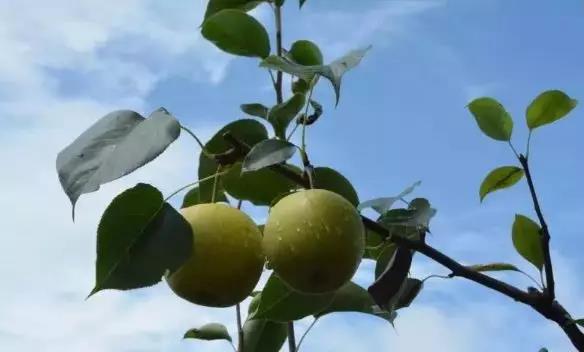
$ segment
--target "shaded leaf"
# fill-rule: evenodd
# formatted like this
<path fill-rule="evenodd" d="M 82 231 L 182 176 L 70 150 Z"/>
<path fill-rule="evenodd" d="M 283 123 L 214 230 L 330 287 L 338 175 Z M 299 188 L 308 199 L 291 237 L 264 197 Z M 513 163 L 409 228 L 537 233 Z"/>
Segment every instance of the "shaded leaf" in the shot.
<path fill-rule="evenodd" d="M 250 319 L 267 319 L 272 321 L 287 322 L 301 319 L 309 315 L 315 314 L 325 309 L 333 301 L 334 293 L 330 293 L 319 295 L 310 295 L 302 294 L 290 288 L 273 273 L 268 280 L 262 292 L 260 302 L 258 308 Z"/>
<path fill-rule="evenodd" d="M 314 170 L 314 187 L 318 189 L 325 189 L 336 193 L 342 196 L 354 205 L 357 206 L 359 203 L 359 199 L 356 191 L 348 179 L 347 179 L 337 171 L 331 168 L 325 167 L 316 167 Z"/>
<path fill-rule="evenodd" d="M 252 320 L 248 320 L 243 324 L 244 340 L 244 352 L 278 352 L 282 347 L 287 337 L 287 324 L 285 323 L 270 321 L 263 319 L 256 319 Z"/>
<path fill-rule="evenodd" d="M 286 130 L 290 123 L 302 109 L 305 104 L 305 95 L 299 93 L 294 95 L 288 100 L 275 106 L 269 110 L 267 118 L 274 128 L 277 137 L 285 139 Z"/>
<path fill-rule="evenodd" d="M 386 212 L 392 207 L 394 203 L 398 201 L 404 197 L 412 193 L 417 186 L 421 185 L 421 181 L 418 181 L 413 184 L 404 190 L 398 195 L 393 197 L 385 197 L 373 199 L 362 203 L 358 206 L 358 210 L 361 211 L 368 208 L 371 208 L 380 214 L 382 214 Z"/>
<path fill-rule="evenodd" d="M 242 104 L 240 107 L 243 112 L 249 115 L 254 116 L 265 119 L 267 119 L 268 113 L 268 108 L 262 104 L 256 103 L 252 103 L 248 104 Z"/>
<path fill-rule="evenodd" d="M 245 172 L 255 171 L 277 164 L 284 162 L 292 157 L 296 151 L 297 147 L 293 144 L 284 140 L 276 139 L 270 139 L 261 142 L 254 146 L 246 156 L 242 165 L 242 171 Z"/>
<path fill-rule="evenodd" d="M 181 208 L 186 208 L 194 205 L 208 203 L 208 201 L 201 200 L 199 187 L 195 187 L 188 191 L 185 195 L 182 203 Z M 227 198 L 223 192 L 218 192 L 216 196 L 216 202 L 228 202 Z"/>
<path fill-rule="evenodd" d="M 332 301 L 327 308 L 315 315 L 315 319 L 331 313 L 346 312 L 357 312 L 372 315 L 392 322 L 391 315 L 389 312 L 381 310 L 375 303 L 369 294 L 366 289 L 352 282 L 348 282 L 336 292 Z"/>
<path fill-rule="evenodd" d="M 227 152 L 232 147 L 224 140 L 223 135 L 227 132 L 229 132 L 241 141 L 251 147 L 263 140 L 268 139 L 268 132 L 262 123 L 252 119 L 241 119 L 230 123 L 225 126 L 219 131 L 206 143 L 205 148 L 209 153 L 216 154 Z M 214 159 L 210 158 L 201 152 L 199 159 L 199 165 L 198 172 L 199 180 L 213 175 L 217 171 L 218 165 Z M 213 182 L 204 182 L 199 185 L 200 191 L 200 202 L 207 203 L 211 201 L 213 190 Z M 224 190 L 222 178 L 220 178 L 218 186 L 216 199 L 218 199 Z"/>
<path fill-rule="evenodd" d="M 146 184 L 139 184 L 134 187 L 125 191 L 116 197 L 106 209 L 99 224 L 97 239 L 96 284 L 90 295 L 104 289 L 116 289 L 125 290 L 150 286 L 159 282 L 166 271 L 173 272 L 181 266 L 191 255 L 193 236 L 191 228 L 184 218 L 171 206 L 163 201 L 162 194 L 155 188 Z"/>
<path fill-rule="evenodd" d="M 575 323 L 580 326 L 583 327 L 584 327 L 584 319 L 576 319 L 578 320 L 574 320 L 574 324 Z"/>
<path fill-rule="evenodd" d="M 225 189 L 230 195 L 239 200 L 247 200 L 258 206 L 262 205 L 267 206 L 271 204 L 276 199 L 281 195 L 287 193 L 291 190 L 297 188 L 297 184 L 284 176 L 268 168 L 264 168 L 256 171 L 242 173 L 241 163 L 236 163 L 224 177 L 223 181 Z"/>
<path fill-rule="evenodd" d="M 73 209 L 80 195 L 98 190 L 101 185 L 117 179 L 130 173 L 151 161 L 163 152 L 180 134 L 180 123 L 165 110 L 161 108 L 152 113 L 147 120 L 136 112 L 125 110 L 115 111 L 106 115 L 85 131 L 72 143 L 59 153 L 56 162 L 57 170 L 62 187 L 72 203 Z"/>
<path fill-rule="evenodd" d="M 528 107 L 526 113 L 527 124 L 530 129 L 531 130 L 544 125 L 552 123 L 564 117 L 577 106 L 577 100 L 571 98 L 563 92 L 558 90 L 549 90 L 538 95 L 531 103 Z"/>
<path fill-rule="evenodd" d="M 336 99 L 337 105 L 340 97 L 341 82 L 343 75 L 348 71 L 357 66 L 371 47 L 359 50 L 354 50 L 327 65 L 319 66 L 304 66 L 296 63 L 288 58 L 275 56 L 270 56 L 263 60 L 260 66 L 271 69 L 282 71 L 301 78 L 309 83 L 315 75 L 322 76 L 328 79 L 331 83 L 335 91 Z"/>
<path fill-rule="evenodd" d="M 467 268 L 475 271 L 482 272 L 505 271 L 515 271 L 519 272 L 520 270 L 515 266 L 511 264 L 505 263 L 491 263 L 489 264 L 482 264 L 467 266 Z"/>
<path fill-rule="evenodd" d="M 385 213 L 378 219 L 378 223 L 383 225 L 395 234 L 406 236 L 412 231 L 416 231 L 420 228 L 427 229 L 429 226 L 429 222 L 436 213 L 436 209 L 432 208 L 428 200 L 423 198 L 416 198 L 410 202 L 408 209 L 399 208 L 390 210 Z"/>
<path fill-rule="evenodd" d="M 488 174 L 481 184 L 479 193 L 481 201 L 490 193 L 503 189 L 508 188 L 514 185 L 521 180 L 524 175 L 524 171 L 520 168 L 515 166 L 503 166 L 495 169 Z"/>
<path fill-rule="evenodd" d="M 527 217 L 520 214 L 516 215 L 512 230 L 512 237 L 514 246 L 516 250 L 521 256 L 532 264 L 541 271 L 544 264 L 544 257 L 541 242 L 540 225 Z"/>
<path fill-rule="evenodd" d="M 377 305 L 383 308 L 391 308 L 390 304 L 392 299 L 399 293 L 403 283 L 406 279 L 411 266 L 413 256 L 413 252 L 410 250 L 402 247 L 398 247 L 392 260 L 387 267 L 376 280 L 368 289 L 368 291 Z"/>
<path fill-rule="evenodd" d="M 209 17 L 222 10 L 229 9 L 235 9 L 243 11 L 249 11 L 253 9 L 265 0 L 209 0 L 206 11 L 205 16 L 205 20 Z"/>
<path fill-rule="evenodd" d="M 315 66 L 323 64 L 323 56 L 321 51 L 317 45 L 311 41 L 307 40 L 299 40 L 294 42 L 290 48 L 289 53 L 289 57 L 295 62 L 301 65 L 308 66 Z"/>
<path fill-rule="evenodd" d="M 189 330 L 185 333 L 184 338 L 205 340 L 209 341 L 216 340 L 226 340 L 231 342 L 232 339 L 224 325 L 216 323 L 210 323 L 203 326 L 199 328 L 194 328 Z"/>
<path fill-rule="evenodd" d="M 417 279 L 411 278 L 407 278 L 400 289 L 400 291 L 395 300 L 393 300 L 392 305 L 395 310 L 409 307 L 413 301 L 418 295 L 421 291 L 423 287 L 423 281 Z"/>
<path fill-rule="evenodd" d="M 241 56 L 265 58 L 270 54 L 270 43 L 268 33 L 262 24 L 253 17 L 239 10 L 229 9 L 225 9 L 214 14 L 205 20 L 202 26 L 202 35 L 220 49 L 228 53 Z"/>
<path fill-rule="evenodd" d="M 385 244 L 384 237 L 380 234 L 371 230 L 368 228 L 366 228 L 366 244 L 363 258 L 369 259 L 376 260 L 385 248 Z"/>
<path fill-rule="evenodd" d="M 381 251 L 376 259 L 375 274 L 375 279 L 379 278 L 388 267 L 394 258 L 397 247 L 395 244 L 391 243 L 386 245 L 385 245 Z"/>
<path fill-rule="evenodd" d="M 486 97 L 473 100 L 468 106 L 469 110 L 473 115 L 480 129 L 488 136 L 496 140 L 503 141 L 510 141 L 513 128 L 513 122 L 510 115 L 498 101 L 492 98 Z"/>

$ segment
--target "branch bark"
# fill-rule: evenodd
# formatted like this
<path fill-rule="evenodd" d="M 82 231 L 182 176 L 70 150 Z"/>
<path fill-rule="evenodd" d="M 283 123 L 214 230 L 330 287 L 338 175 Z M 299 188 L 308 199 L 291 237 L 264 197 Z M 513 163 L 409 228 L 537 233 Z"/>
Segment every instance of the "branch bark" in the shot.
<path fill-rule="evenodd" d="M 529 306 L 548 319 L 558 324 L 578 350 L 584 352 L 584 335 L 573 321 L 572 317 L 560 303 L 553 299 L 549 300 L 549 294 L 541 292 L 535 289 L 524 291 L 507 283 L 466 267 L 440 251 L 429 245 L 424 241 L 420 241 L 398 236 L 391 236 L 387 229 L 368 217 L 361 216 L 365 227 L 383 236 L 398 245 L 418 252 L 449 269 L 452 277 L 461 277 L 474 282 L 498 292 L 516 301 Z M 280 164 L 269 167 L 273 170 L 306 188 L 310 187 L 309 180 Z M 251 148 L 240 141 L 228 131 L 222 137 L 241 154 L 246 155 Z M 545 221 L 541 226 L 544 227 Z"/>
<path fill-rule="evenodd" d="M 555 300 L 555 282 L 550 251 L 550 236 L 548 227 L 542 212 L 534 185 L 527 157 L 523 155 L 519 155 L 519 160 L 524 170 L 534 207 L 541 226 L 541 242 L 544 258 L 544 264 L 546 279 L 545 291 L 550 301 Z"/>

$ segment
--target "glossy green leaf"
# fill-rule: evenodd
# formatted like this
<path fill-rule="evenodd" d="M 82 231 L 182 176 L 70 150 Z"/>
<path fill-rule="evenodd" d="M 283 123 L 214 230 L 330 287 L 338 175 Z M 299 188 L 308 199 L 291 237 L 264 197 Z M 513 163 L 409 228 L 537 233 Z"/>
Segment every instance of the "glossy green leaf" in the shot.
<path fill-rule="evenodd" d="M 116 289 L 125 290 L 150 286 L 158 283 L 167 270 L 171 273 L 182 265 L 191 256 L 193 235 L 190 225 L 186 221 L 174 208 L 164 201 L 161 193 L 155 188 L 146 184 L 139 184 L 117 196 L 106 209 L 98 226 L 97 241 L 96 284 L 90 295 L 104 289 Z"/>
<path fill-rule="evenodd" d="M 544 264 L 544 259 L 543 250 L 541 244 L 541 235 L 540 233 L 541 229 L 539 225 L 528 217 L 517 214 L 512 229 L 512 237 L 515 248 L 520 255 L 541 271 Z"/>
<path fill-rule="evenodd" d="M 254 116 L 265 119 L 269 118 L 268 117 L 268 113 L 269 109 L 265 106 L 263 104 L 255 103 L 252 103 L 248 104 L 242 104 L 240 107 L 243 112 L 249 115 Z"/>
<path fill-rule="evenodd" d="M 502 104 L 492 98 L 484 97 L 473 100 L 468 106 L 469 110 L 473 115 L 480 129 L 488 136 L 496 140 L 503 141 L 510 141 L 513 128 L 513 120 Z"/>
<path fill-rule="evenodd" d="M 519 272 L 520 270 L 515 266 L 511 264 L 505 263 L 491 263 L 489 264 L 482 264 L 467 266 L 467 268 L 475 271 L 482 272 L 505 271 L 515 271 Z"/>
<path fill-rule="evenodd" d="M 205 16 L 205 20 L 209 17 L 222 10 L 229 9 L 235 9 L 243 11 L 249 11 L 253 9 L 265 0 L 209 0 L 206 11 Z"/>
<path fill-rule="evenodd" d="M 182 203 L 181 208 L 186 208 L 194 205 L 207 203 L 210 201 L 203 199 L 201 199 L 199 187 L 195 187 L 188 191 L 185 195 Z M 223 192 L 218 192 L 215 201 L 218 202 L 228 202 L 227 198 Z"/>
<path fill-rule="evenodd" d="M 563 92 L 558 90 L 549 90 L 538 95 L 531 103 L 528 107 L 526 113 L 527 124 L 530 129 L 531 130 L 544 125 L 552 123 L 564 117 L 577 106 L 577 100 L 571 98 Z"/>
<path fill-rule="evenodd" d="M 226 132 L 229 132 L 241 141 L 251 147 L 263 140 L 268 139 L 268 133 L 264 125 L 256 120 L 250 119 L 241 119 L 230 123 L 225 126 L 212 137 L 205 145 L 205 149 L 212 154 L 220 154 L 228 151 L 231 147 L 224 139 L 223 136 Z M 218 166 L 214 159 L 210 158 L 201 152 L 199 159 L 198 175 L 200 180 L 216 173 Z M 200 191 L 200 202 L 207 203 L 211 201 L 213 190 L 213 182 L 204 182 L 199 185 Z M 220 178 L 217 190 L 216 200 L 220 199 L 221 194 L 224 190 L 222 178 Z"/>
<path fill-rule="evenodd" d="M 265 58 L 270 54 L 270 43 L 268 33 L 261 23 L 251 16 L 240 10 L 228 9 L 217 12 L 205 20 L 202 26 L 202 35 L 220 49 L 228 53 L 241 56 Z"/>
<path fill-rule="evenodd" d="M 413 184 L 405 189 L 399 194 L 397 196 L 389 197 L 383 197 L 370 200 L 362 203 L 358 206 L 358 210 L 361 211 L 368 208 L 371 208 L 380 214 L 384 214 L 386 212 L 398 201 L 413 192 L 415 188 L 421 185 L 421 181 L 418 181 Z"/>
<path fill-rule="evenodd" d="M 274 128 L 277 137 L 284 139 L 286 138 L 286 131 L 290 123 L 301 111 L 305 105 L 306 101 L 306 98 L 304 94 L 294 94 L 290 99 L 271 108 L 268 113 L 268 120 Z"/>
<path fill-rule="evenodd" d="M 370 47 L 364 49 L 351 51 L 351 52 L 327 65 L 317 66 L 304 66 L 296 63 L 289 58 L 274 56 L 270 56 L 263 60 L 260 66 L 271 69 L 282 71 L 301 78 L 308 82 L 312 80 L 315 75 L 322 76 L 328 79 L 331 83 L 335 91 L 337 105 L 340 98 L 340 93 L 342 78 L 346 72 L 357 66 L 370 48 Z"/>
<path fill-rule="evenodd" d="M 481 184 L 479 193 L 481 201 L 490 193 L 503 189 L 508 188 L 514 185 L 521 180 L 524 175 L 524 171 L 520 168 L 515 166 L 503 166 L 495 169 L 488 174 Z"/>
<path fill-rule="evenodd" d="M 307 40 L 299 40 L 294 42 L 290 48 L 289 53 L 290 58 L 295 62 L 301 65 L 308 66 L 317 66 L 323 64 L 323 56 L 321 51 L 317 45 L 311 41 Z"/>
<path fill-rule="evenodd" d="M 328 307 L 319 313 L 315 315 L 316 319 L 328 314 L 342 312 L 357 312 L 372 315 L 392 322 L 391 315 L 389 312 L 381 310 L 375 303 L 369 294 L 366 289 L 352 282 L 349 282 L 339 289 L 336 292 L 332 301 Z"/>
<path fill-rule="evenodd" d="M 242 173 L 241 167 L 241 163 L 236 163 L 231 169 L 223 178 L 223 183 L 226 191 L 232 196 L 237 199 L 250 201 L 255 205 L 262 206 L 268 206 L 281 195 L 287 193 L 291 190 L 297 188 L 297 184 L 284 176 L 268 168 L 264 168 L 256 171 Z"/>
<path fill-rule="evenodd" d="M 242 165 L 242 171 L 245 172 L 255 171 L 274 165 L 279 164 L 286 161 L 292 157 L 296 151 L 297 147 L 293 144 L 284 140 L 276 139 L 269 139 L 259 143 L 252 148 L 245 158 Z"/>
<path fill-rule="evenodd" d="M 318 295 L 310 295 L 302 294 L 290 288 L 273 273 L 262 291 L 261 298 L 258 308 L 250 319 L 265 319 L 273 321 L 284 322 L 298 320 L 310 315 L 312 315 L 324 310 L 333 300 L 334 293 Z"/>
<path fill-rule="evenodd" d="M 203 326 L 199 328 L 194 328 L 187 331 L 184 336 L 185 339 L 197 339 L 210 341 L 215 340 L 226 340 L 230 342 L 232 341 L 232 339 L 224 325 L 216 323 L 210 323 Z"/>
<path fill-rule="evenodd" d="M 256 319 L 252 320 L 248 320 L 243 324 L 244 340 L 244 347 L 243 352 L 279 352 L 287 338 L 287 324 L 285 323 L 270 321 L 263 319 Z"/>
<path fill-rule="evenodd" d="M 314 170 L 314 186 L 315 188 L 328 190 L 336 193 L 342 196 L 354 205 L 357 206 L 359 203 L 359 199 L 356 191 L 350 182 L 350 181 L 337 171 L 331 168 L 325 167 L 316 167 Z"/>
<path fill-rule="evenodd" d="M 102 118 L 80 135 L 77 139 L 58 154 L 56 162 L 57 170 L 62 187 L 72 203 L 74 215 L 75 205 L 80 195 L 96 191 L 104 184 L 115 180 L 132 172 L 156 158 L 180 135 L 180 125 L 177 120 L 164 109 L 160 108 L 152 113 L 148 119 L 133 111 L 123 110 L 111 112 Z M 144 148 L 144 141 L 148 141 L 148 148 Z"/>

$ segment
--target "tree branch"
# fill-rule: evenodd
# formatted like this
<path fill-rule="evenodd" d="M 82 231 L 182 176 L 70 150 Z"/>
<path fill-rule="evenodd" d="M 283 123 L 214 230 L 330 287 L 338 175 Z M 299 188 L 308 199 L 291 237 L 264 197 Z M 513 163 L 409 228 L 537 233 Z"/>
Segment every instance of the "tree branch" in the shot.
<path fill-rule="evenodd" d="M 365 227 L 379 234 L 400 246 L 417 251 L 422 254 L 447 268 L 452 272 L 450 276 L 464 278 L 496 291 L 514 300 L 529 306 L 548 319 L 557 323 L 569 338 L 578 351 L 584 351 L 584 335 L 574 323 L 569 313 L 556 300 L 550 300 L 548 295 L 535 289 L 524 291 L 504 282 L 464 266 L 440 251 L 421 241 L 398 236 L 391 236 L 387 229 L 368 217 L 361 216 Z M 286 177 L 305 188 L 310 188 L 309 181 L 297 173 L 281 164 L 277 164 L 269 168 Z M 228 131 L 222 136 L 238 153 L 246 155 L 251 148 L 239 140 Z M 544 221 L 541 226 L 547 229 Z"/>
<path fill-rule="evenodd" d="M 530 171 L 528 159 L 524 155 L 520 155 L 519 160 L 524 170 L 535 210 L 541 226 L 541 242 L 544 258 L 544 264 L 546 279 L 545 291 L 550 301 L 555 300 L 555 283 L 552 262 L 550 252 L 550 236 L 547 224 L 543 215 L 535 189 L 531 173 Z"/>
<path fill-rule="evenodd" d="M 287 324 L 288 330 L 288 336 L 289 352 L 296 352 L 296 343 L 295 338 L 294 323 L 293 321 L 289 321 Z"/>

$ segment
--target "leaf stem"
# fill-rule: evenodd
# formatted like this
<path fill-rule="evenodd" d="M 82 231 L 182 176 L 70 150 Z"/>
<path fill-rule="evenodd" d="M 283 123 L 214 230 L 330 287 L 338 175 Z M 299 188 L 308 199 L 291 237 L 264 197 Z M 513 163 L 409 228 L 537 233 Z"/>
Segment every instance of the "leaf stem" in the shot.
<path fill-rule="evenodd" d="M 282 57 L 282 15 L 281 6 L 276 4 L 274 8 L 275 19 L 276 31 L 276 39 L 277 51 L 276 53 L 278 57 Z M 279 104 L 283 103 L 283 95 L 282 88 L 283 74 L 282 70 L 277 72 L 276 85 L 275 87 L 276 91 L 277 103 Z"/>
<path fill-rule="evenodd" d="M 510 140 L 509 139 L 508 144 L 515 155 L 518 159 L 520 158 L 520 154 L 518 153 Z"/>
<path fill-rule="evenodd" d="M 295 339 L 294 324 L 294 322 L 293 321 L 289 321 L 287 324 L 288 328 L 288 338 L 289 352 L 295 352 L 297 351 Z"/>
<path fill-rule="evenodd" d="M 244 334 L 242 324 L 240 303 L 236 304 L 236 315 L 238 331 L 238 347 L 237 352 L 244 352 Z M 241 200 L 239 204 L 240 206 L 241 204 Z"/>
<path fill-rule="evenodd" d="M 532 135 L 532 131 L 530 129 L 528 136 L 526 150 L 526 154 L 525 158 L 527 159 L 529 158 L 530 150 L 531 139 Z"/>
<path fill-rule="evenodd" d="M 188 188 L 192 187 L 204 182 L 211 180 L 220 175 L 223 175 L 227 173 L 227 171 L 223 171 L 225 172 L 218 173 L 208 176 L 204 178 L 188 184 L 178 189 L 172 193 L 164 199 L 165 203 L 167 201 L 179 193 L 183 191 Z"/>
<path fill-rule="evenodd" d="M 211 158 L 214 156 L 206 150 L 204 145 L 194 132 L 193 132 L 188 128 L 181 124 L 180 127 L 180 128 L 186 132 L 195 139 L 195 140 L 200 147 L 204 155 L 205 155 Z"/>
<path fill-rule="evenodd" d="M 302 343 L 307 335 L 314 326 L 318 320 L 318 318 L 315 318 L 301 337 L 296 349 L 297 352 L 299 351 L 302 344 Z"/>
<path fill-rule="evenodd" d="M 213 186 L 211 199 L 211 203 L 215 203 L 217 187 L 219 176 L 220 171 L 222 166 L 220 165 L 218 165 L 217 170 L 214 176 L 214 181 Z"/>

